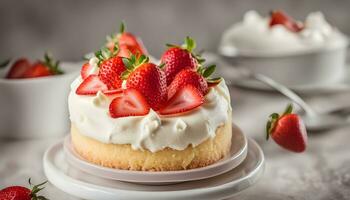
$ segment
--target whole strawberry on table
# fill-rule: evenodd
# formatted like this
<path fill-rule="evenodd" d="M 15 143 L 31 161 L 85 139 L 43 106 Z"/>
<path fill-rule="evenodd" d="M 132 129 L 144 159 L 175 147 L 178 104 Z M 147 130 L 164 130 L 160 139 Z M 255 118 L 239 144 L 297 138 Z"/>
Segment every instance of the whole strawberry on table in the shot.
<path fill-rule="evenodd" d="M 63 74 L 63 72 L 60 67 L 59 65 L 59 61 L 54 60 L 50 54 L 46 53 L 45 52 L 44 58 L 43 60 L 39 60 L 33 63 L 31 63 L 28 59 L 24 58 L 21 58 L 15 61 L 10 68 L 5 78 L 8 79 L 19 79 L 30 78 L 43 77 L 57 75 Z"/>
<path fill-rule="evenodd" d="M 301 118 L 297 114 L 293 114 L 292 111 L 293 109 L 292 104 L 289 104 L 283 114 L 274 113 L 270 115 L 269 119 L 266 125 L 266 138 L 267 140 L 271 137 L 277 144 L 286 149 L 290 151 L 299 153 L 306 151 L 307 141 L 307 134 L 305 126 Z"/>
<path fill-rule="evenodd" d="M 26 187 L 18 186 L 11 186 L 0 190 L 0 200 L 48 200 L 47 198 L 43 196 L 38 194 L 39 192 L 45 188 L 46 187 L 42 187 L 48 182 L 46 181 L 37 185 L 33 185 L 31 182 L 31 179 L 28 180 L 30 181 L 28 181 L 31 188 L 30 189 Z"/>

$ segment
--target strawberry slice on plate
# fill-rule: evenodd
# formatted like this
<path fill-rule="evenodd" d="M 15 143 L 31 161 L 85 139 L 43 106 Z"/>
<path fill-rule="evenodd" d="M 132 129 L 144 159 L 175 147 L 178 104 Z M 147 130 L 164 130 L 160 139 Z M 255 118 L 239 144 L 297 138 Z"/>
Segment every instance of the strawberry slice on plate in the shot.
<path fill-rule="evenodd" d="M 146 99 L 142 94 L 142 93 L 135 89 L 130 88 L 132 89 L 128 89 L 124 90 L 123 95 L 121 95 L 115 98 L 111 103 L 109 109 L 111 118 L 115 118 L 131 116 L 140 116 L 148 114 L 150 110 L 150 107 Z"/>
<path fill-rule="evenodd" d="M 204 103 L 204 98 L 202 94 L 195 86 L 191 85 L 186 85 L 173 96 L 162 109 L 158 110 L 161 115 L 165 115 L 176 114 L 184 112 L 189 111 L 198 107 Z"/>
<path fill-rule="evenodd" d="M 31 66 L 30 61 L 29 63 L 28 59 L 22 58 L 20 59 L 19 59 L 13 64 L 8 73 L 6 77 L 7 79 L 11 79 L 22 78 L 24 74 Z"/>
<path fill-rule="evenodd" d="M 307 134 L 306 129 L 302 120 L 297 114 L 292 113 L 293 106 L 290 104 L 282 115 L 275 113 L 271 114 L 266 126 L 266 139 L 268 140 L 270 135 L 276 143 L 282 147 L 288 150 L 295 152 L 301 152 L 305 151 L 307 144 Z"/>
<path fill-rule="evenodd" d="M 98 91 L 107 91 L 108 89 L 106 85 L 99 79 L 98 75 L 90 75 L 80 84 L 76 91 L 76 94 L 81 95 L 96 95 Z"/>

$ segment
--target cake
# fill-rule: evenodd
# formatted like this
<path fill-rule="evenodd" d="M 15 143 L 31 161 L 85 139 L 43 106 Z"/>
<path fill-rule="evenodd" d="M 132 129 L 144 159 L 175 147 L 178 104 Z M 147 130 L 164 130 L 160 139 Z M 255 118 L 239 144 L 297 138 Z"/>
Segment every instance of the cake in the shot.
<path fill-rule="evenodd" d="M 146 55 L 145 49 L 133 34 L 122 32 L 116 35 L 115 46 L 102 48 L 82 67 L 81 74 L 72 84 L 68 102 L 71 122 L 71 139 L 74 149 L 81 157 L 89 162 L 106 167 L 126 170 L 147 171 L 164 171 L 185 170 L 207 166 L 215 163 L 229 154 L 231 146 L 232 128 L 232 112 L 229 91 L 223 78 L 210 78 L 216 66 L 206 67 L 202 58 L 194 53 L 195 43 L 191 38 L 187 37 L 183 46 L 171 45 L 162 56 L 161 61 L 157 64 L 152 63 Z M 118 44 L 126 44 L 123 48 Z M 129 51 L 120 50 L 125 48 Z M 127 42 L 123 41 L 127 37 Z"/>

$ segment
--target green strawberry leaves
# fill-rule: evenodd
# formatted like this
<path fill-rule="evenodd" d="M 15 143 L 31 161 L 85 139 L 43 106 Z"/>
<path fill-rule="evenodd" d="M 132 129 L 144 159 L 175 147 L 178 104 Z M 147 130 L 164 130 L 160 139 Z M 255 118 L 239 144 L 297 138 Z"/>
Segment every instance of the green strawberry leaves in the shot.
<path fill-rule="evenodd" d="M 11 59 L 7 59 L 0 62 L 0 68 L 4 68 L 10 63 Z"/>
<path fill-rule="evenodd" d="M 46 52 L 44 55 L 44 60 L 41 62 L 43 63 L 48 67 L 53 74 L 57 75 L 62 74 L 64 73 L 62 69 L 59 66 L 59 64 L 60 62 L 56 60 L 57 61 L 55 61 L 50 53 Z"/>
<path fill-rule="evenodd" d="M 122 80 L 126 80 L 130 74 L 132 72 L 138 67 L 145 63 L 148 63 L 150 58 L 144 55 L 137 55 L 131 54 L 130 58 L 122 58 L 122 60 L 126 68 L 126 70 L 121 74 L 121 78 Z"/>
<path fill-rule="evenodd" d="M 112 52 L 109 48 L 105 47 L 103 47 L 99 50 L 96 52 L 95 53 L 95 57 L 99 60 L 98 65 L 98 67 L 101 63 L 102 62 L 111 58 L 117 55 L 118 51 L 118 44 L 115 44 Z"/>
<path fill-rule="evenodd" d="M 279 119 L 284 116 L 292 113 L 293 109 L 293 105 L 292 104 L 288 104 L 285 110 L 282 115 L 281 115 L 277 113 L 272 113 L 269 117 L 268 121 L 266 125 L 266 140 L 268 140 L 270 135 L 273 131 Z"/>
<path fill-rule="evenodd" d="M 33 185 L 31 182 L 31 181 L 30 177 L 28 181 L 31 187 L 32 187 L 31 192 L 31 199 L 34 200 L 50 200 L 45 197 L 40 195 L 41 196 L 37 196 L 37 193 L 44 189 L 46 187 L 41 187 L 44 185 L 49 181 L 46 181 L 37 185 Z"/>

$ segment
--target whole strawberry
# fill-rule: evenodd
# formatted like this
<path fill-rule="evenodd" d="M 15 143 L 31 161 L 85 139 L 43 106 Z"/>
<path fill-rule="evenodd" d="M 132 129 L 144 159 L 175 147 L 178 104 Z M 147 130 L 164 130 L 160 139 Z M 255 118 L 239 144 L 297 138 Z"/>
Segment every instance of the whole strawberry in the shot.
<path fill-rule="evenodd" d="M 99 60 L 98 64 L 99 68 L 98 78 L 111 90 L 112 89 L 116 89 L 121 88 L 122 82 L 121 76 L 122 72 L 126 69 L 122 59 L 122 57 L 117 56 L 115 51 L 111 51 L 107 48 L 102 48 L 102 49 L 95 53 L 95 55 Z M 117 49 L 116 45 L 114 49 Z"/>
<path fill-rule="evenodd" d="M 189 69 L 196 70 L 197 67 L 199 63 L 203 61 L 203 60 L 195 56 L 192 52 L 195 49 L 196 45 L 195 41 L 189 37 L 186 37 L 185 42 L 182 46 L 170 45 L 168 45 L 170 48 L 164 52 L 161 58 L 161 63 L 165 64 L 164 69 L 166 76 L 168 86 L 169 85 L 170 85 L 177 73 L 184 69 Z"/>
<path fill-rule="evenodd" d="M 32 189 L 29 189 L 25 187 L 19 186 L 13 186 L 5 188 L 1 190 L 0 191 L 0 200 L 49 200 L 43 196 L 39 195 L 38 197 L 38 192 L 39 192 L 44 189 L 43 185 L 47 183 L 47 181 L 43 182 L 43 183 L 36 185 L 33 186 Z M 31 187 L 32 185 L 30 179 L 29 178 L 29 183 Z"/>
<path fill-rule="evenodd" d="M 138 58 L 133 54 L 130 59 L 126 58 L 122 58 L 127 69 L 122 75 L 122 77 L 126 82 L 126 88 L 130 89 L 132 88 L 137 90 L 142 93 L 142 94 L 146 99 L 148 103 L 152 109 L 157 110 L 164 104 L 167 99 L 167 91 L 166 78 L 164 73 L 159 67 L 152 63 L 149 63 L 149 58 L 143 55 Z"/>
<path fill-rule="evenodd" d="M 267 135 L 266 138 L 268 140 L 270 135 L 277 144 L 286 149 L 295 152 L 301 152 L 305 151 L 307 144 L 307 133 L 303 122 L 301 118 L 296 114 L 292 114 L 292 109 L 293 111 L 292 105 L 288 105 L 287 109 L 281 116 L 276 113 L 271 114 L 266 126 Z"/>
<path fill-rule="evenodd" d="M 213 84 L 215 82 L 216 84 L 221 81 L 221 78 L 209 78 L 213 72 L 214 72 L 216 67 L 215 65 L 212 65 L 208 67 L 199 66 L 196 71 L 195 71 L 191 69 L 184 69 L 179 72 L 171 83 L 168 88 L 168 98 L 170 98 L 181 88 L 189 84 L 197 88 L 202 94 L 204 96 L 207 94 L 209 85 L 207 84 L 209 83 Z"/>
<path fill-rule="evenodd" d="M 36 62 L 33 64 L 30 63 L 28 59 L 22 58 L 17 60 L 11 67 L 6 77 L 6 78 L 10 79 L 25 78 L 32 78 L 49 76 L 63 74 L 63 72 L 60 68 L 59 66 L 59 62 L 54 60 L 48 53 L 45 53 L 44 58 L 44 60 L 40 60 Z"/>
<path fill-rule="evenodd" d="M 282 25 L 292 32 L 298 32 L 302 30 L 303 28 L 303 26 L 302 25 L 297 23 L 297 22 L 282 11 L 278 10 L 274 11 L 273 11 L 269 14 L 271 15 L 270 24 L 271 27 L 275 25 Z"/>
<path fill-rule="evenodd" d="M 125 24 L 121 22 L 119 33 L 117 34 L 113 34 L 109 36 L 107 36 L 107 42 L 106 47 L 110 49 L 111 51 L 115 51 L 114 46 L 119 46 L 117 54 L 121 57 L 125 57 L 129 58 L 132 54 L 139 54 L 137 55 L 147 54 L 147 52 L 143 45 L 142 41 L 140 40 L 135 36 L 131 33 L 125 31 Z"/>

